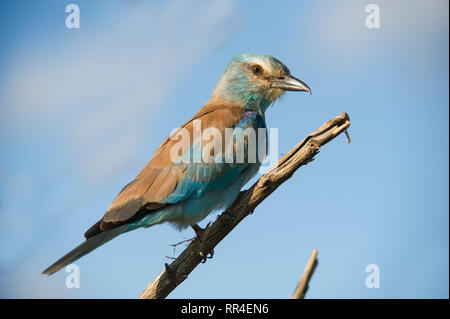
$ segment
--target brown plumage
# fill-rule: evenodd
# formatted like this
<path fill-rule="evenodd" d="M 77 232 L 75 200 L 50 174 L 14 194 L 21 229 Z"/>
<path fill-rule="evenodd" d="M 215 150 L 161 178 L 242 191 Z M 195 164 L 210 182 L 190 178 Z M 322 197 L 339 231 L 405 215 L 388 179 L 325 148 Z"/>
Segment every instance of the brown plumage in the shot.
<path fill-rule="evenodd" d="M 170 151 L 177 141 L 167 138 L 155 152 L 152 158 L 134 180 L 125 186 L 114 200 L 102 218 L 87 231 L 84 236 L 88 239 L 102 232 L 133 221 L 156 210 L 169 205 L 163 202 L 164 198 L 174 191 L 180 179 L 184 177 L 185 172 L 182 168 L 183 164 L 177 165 L 173 165 L 170 155 Z M 193 121 L 197 119 L 201 121 L 202 130 L 212 127 L 219 129 L 222 133 L 227 128 L 233 128 L 242 118 L 245 113 L 245 109 L 236 105 L 228 103 L 213 101 L 209 101 L 205 106 L 200 109 L 192 118 L 180 127 L 185 129 L 190 133 L 191 142 L 193 139 Z M 222 134 L 224 139 L 226 134 Z M 223 141 L 222 145 L 226 145 Z"/>

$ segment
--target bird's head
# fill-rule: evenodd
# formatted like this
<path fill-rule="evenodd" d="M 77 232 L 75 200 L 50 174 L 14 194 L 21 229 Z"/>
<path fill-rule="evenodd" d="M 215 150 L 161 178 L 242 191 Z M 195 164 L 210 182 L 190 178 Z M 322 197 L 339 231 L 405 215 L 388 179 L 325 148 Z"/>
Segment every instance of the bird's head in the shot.
<path fill-rule="evenodd" d="M 310 88 L 303 82 L 291 75 L 289 69 L 281 62 L 277 59 L 269 55 L 261 54 L 242 54 L 234 57 L 227 66 L 217 84 L 213 94 L 213 99 L 217 99 L 224 100 L 240 104 L 250 109 L 257 109 L 263 112 L 267 109 L 267 107 L 286 91 L 303 91 L 311 93 Z"/>

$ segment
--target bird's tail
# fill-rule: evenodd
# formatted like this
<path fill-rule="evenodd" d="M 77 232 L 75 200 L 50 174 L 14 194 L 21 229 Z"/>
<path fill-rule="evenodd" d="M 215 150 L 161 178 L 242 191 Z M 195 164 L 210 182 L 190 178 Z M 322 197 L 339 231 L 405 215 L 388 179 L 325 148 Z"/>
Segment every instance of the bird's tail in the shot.
<path fill-rule="evenodd" d="M 51 275 L 66 266 L 107 242 L 121 234 L 129 230 L 130 225 L 123 225 L 101 233 L 97 235 L 88 239 L 84 242 L 68 253 L 46 269 L 41 273 L 44 274 Z"/>

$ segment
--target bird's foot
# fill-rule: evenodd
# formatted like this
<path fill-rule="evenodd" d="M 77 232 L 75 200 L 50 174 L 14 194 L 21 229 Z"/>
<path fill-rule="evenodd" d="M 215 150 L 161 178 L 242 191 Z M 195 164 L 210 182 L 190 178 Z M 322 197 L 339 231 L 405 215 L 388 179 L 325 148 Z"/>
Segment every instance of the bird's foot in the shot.
<path fill-rule="evenodd" d="M 206 263 L 207 258 L 208 259 L 212 259 L 214 255 L 214 249 L 212 248 L 207 248 L 207 246 L 202 242 L 200 242 L 199 253 L 200 257 L 202 257 L 202 259 L 201 263 Z"/>
<path fill-rule="evenodd" d="M 191 226 L 196 234 L 198 240 L 199 250 L 199 254 L 202 258 L 202 263 L 205 263 L 207 259 L 209 259 L 213 258 L 214 254 L 214 249 L 209 247 L 208 246 L 206 242 L 201 239 L 202 236 L 206 230 L 210 226 L 211 222 L 209 222 L 204 229 L 202 228 L 197 224 L 191 225 Z"/>

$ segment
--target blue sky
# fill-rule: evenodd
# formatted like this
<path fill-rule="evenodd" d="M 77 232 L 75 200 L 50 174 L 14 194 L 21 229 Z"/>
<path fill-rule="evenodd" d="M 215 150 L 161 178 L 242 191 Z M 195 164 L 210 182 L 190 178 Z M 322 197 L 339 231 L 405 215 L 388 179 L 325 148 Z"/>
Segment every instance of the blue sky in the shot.
<path fill-rule="evenodd" d="M 135 298 L 162 270 L 173 250 L 169 245 L 194 236 L 191 230 L 179 232 L 167 225 L 132 232 L 118 238 L 78 261 L 80 272 L 80 289 L 66 289 L 64 270 L 48 278 L 39 272 L 82 241 L 84 231 L 100 218 L 120 189 L 136 176 L 171 130 L 185 122 L 208 100 L 219 75 L 233 55 L 246 52 L 271 54 L 285 63 L 293 74 L 312 87 L 313 96 L 289 92 L 267 112 L 268 127 L 278 128 L 278 153 L 286 153 L 303 137 L 340 112 L 348 112 L 352 121 L 349 146 L 342 135 L 323 148 L 314 162 L 299 171 L 268 198 L 216 248 L 214 258 L 199 266 L 169 297 L 176 298 L 285 298 L 291 295 L 313 248 L 318 248 L 319 265 L 310 283 L 309 298 L 449 298 L 449 180 L 448 1 L 279 1 L 240 2 L 236 1 L 45 1 L 35 2 L 23 1 L 3 1 L 0 6 L 0 236 L 0 297 L 39 298 Z M 66 29 L 66 4 L 78 3 L 81 13 L 81 29 Z M 369 2 L 380 5 L 380 29 L 367 29 L 364 23 Z M 367 289 L 365 266 L 376 263 L 380 268 L 380 289 Z"/>

